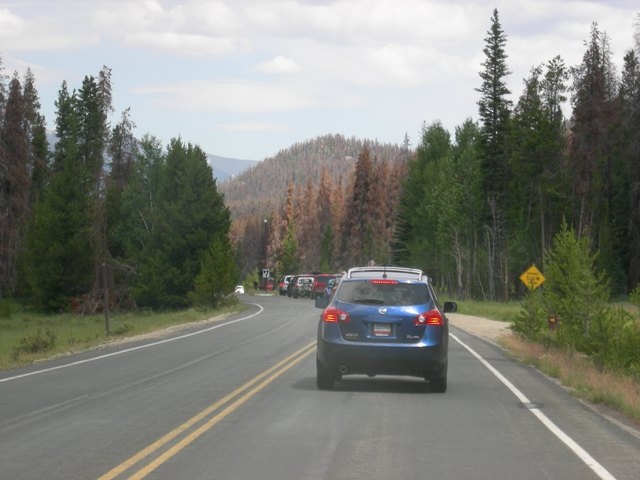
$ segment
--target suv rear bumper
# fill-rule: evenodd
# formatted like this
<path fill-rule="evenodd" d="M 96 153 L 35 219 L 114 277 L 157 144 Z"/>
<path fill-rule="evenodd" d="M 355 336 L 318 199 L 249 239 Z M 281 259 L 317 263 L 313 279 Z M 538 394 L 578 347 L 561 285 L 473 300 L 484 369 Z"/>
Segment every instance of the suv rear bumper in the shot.
<path fill-rule="evenodd" d="M 317 359 L 319 365 L 326 370 L 334 371 L 341 375 L 350 374 L 361 374 L 404 375 L 428 378 L 440 376 L 446 373 L 448 345 L 444 344 L 433 346 L 402 344 L 404 345 L 369 345 L 344 343 L 340 344 L 318 340 Z"/>

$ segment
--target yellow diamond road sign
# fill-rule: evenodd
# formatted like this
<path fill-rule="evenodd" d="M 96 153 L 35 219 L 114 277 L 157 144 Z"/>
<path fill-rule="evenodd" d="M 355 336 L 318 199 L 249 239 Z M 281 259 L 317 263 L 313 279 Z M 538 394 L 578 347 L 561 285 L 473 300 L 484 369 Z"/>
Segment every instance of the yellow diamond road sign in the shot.
<path fill-rule="evenodd" d="M 529 290 L 534 290 L 540 286 L 545 280 L 545 279 L 541 272 L 537 269 L 535 265 L 533 265 L 523 273 L 519 278 L 525 285 Z"/>

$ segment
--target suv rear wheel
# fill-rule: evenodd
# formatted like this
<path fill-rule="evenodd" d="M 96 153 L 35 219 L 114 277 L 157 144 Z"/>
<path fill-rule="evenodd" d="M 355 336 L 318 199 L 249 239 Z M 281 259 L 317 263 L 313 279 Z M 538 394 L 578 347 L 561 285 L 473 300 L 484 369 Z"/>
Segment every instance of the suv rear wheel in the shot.
<path fill-rule="evenodd" d="M 447 389 L 447 375 L 446 372 L 443 376 L 435 377 L 429 379 L 429 383 L 430 391 L 434 393 L 445 393 Z"/>
<path fill-rule="evenodd" d="M 336 377 L 334 373 L 327 369 L 323 367 L 317 361 L 317 372 L 316 381 L 318 389 L 325 390 L 329 390 L 333 388 Z"/>

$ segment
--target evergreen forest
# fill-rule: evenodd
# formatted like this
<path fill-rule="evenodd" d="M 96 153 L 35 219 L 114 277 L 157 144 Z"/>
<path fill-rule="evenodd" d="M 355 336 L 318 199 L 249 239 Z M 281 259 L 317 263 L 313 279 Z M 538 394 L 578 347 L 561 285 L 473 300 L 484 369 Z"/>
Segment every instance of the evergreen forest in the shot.
<path fill-rule="evenodd" d="M 104 281 L 111 286 L 110 308 L 174 309 L 199 304 L 216 305 L 244 279 L 266 267 L 276 275 L 313 271 L 339 272 L 354 265 L 388 263 L 422 268 L 432 277 L 439 290 L 455 297 L 503 301 L 522 297 L 526 290 L 518 278 L 530 265 L 545 266 L 554 238 L 570 230 L 595 256 L 594 265 L 607 279 L 614 295 L 625 296 L 635 289 L 640 279 L 640 31 L 617 65 L 607 36 L 594 21 L 586 37 L 581 64 L 568 66 L 559 55 L 532 67 L 515 102 L 508 88 L 509 60 L 506 51 L 508 38 L 494 9 L 484 40 L 482 68 L 478 73 L 477 105 L 469 105 L 469 118 L 450 132 L 436 119 L 425 123 L 415 147 L 407 136 L 399 146 L 330 134 L 292 146 L 218 186 L 202 149 L 177 136 L 164 146 L 151 133 L 137 139 L 130 109 L 113 118 L 111 71 L 106 65 L 96 76 L 87 75 L 80 86 L 61 85 L 56 102 L 55 145 L 47 141 L 47 122 L 41 114 L 35 76 L 30 70 L 0 77 L 0 297 L 15 298 L 41 311 L 94 313 L 101 308 Z"/>

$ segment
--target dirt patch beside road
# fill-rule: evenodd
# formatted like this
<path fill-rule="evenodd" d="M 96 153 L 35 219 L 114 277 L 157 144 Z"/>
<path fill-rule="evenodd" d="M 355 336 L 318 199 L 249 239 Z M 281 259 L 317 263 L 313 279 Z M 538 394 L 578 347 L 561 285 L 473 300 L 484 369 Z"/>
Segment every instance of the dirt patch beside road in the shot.
<path fill-rule="evenodd" d="M 491 320 L 486 318 L 456 313 L 447 314 L 450 324 L 467 332 L 476 335 L 497 344 L 497 339 L 502 336 L 511 335 L 510 323 L 501 321 Z"/>

